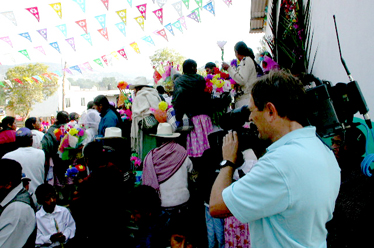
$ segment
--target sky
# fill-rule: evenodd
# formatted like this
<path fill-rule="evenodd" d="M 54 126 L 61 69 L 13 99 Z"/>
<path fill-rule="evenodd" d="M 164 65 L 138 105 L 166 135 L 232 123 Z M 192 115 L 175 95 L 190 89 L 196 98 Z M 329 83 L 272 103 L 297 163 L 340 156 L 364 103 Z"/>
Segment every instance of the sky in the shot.
<path fill-rule="evenodd" d="M 95 72 L 105 71 L 109 72 L 116 71 L 126 75 L 152 77 L 153 69 L 149 58 L 158 50 L 166 47 L 171 48 L 185 57 L 197 60 L 198 67 L 202 67 L 208 62 L 221 61 L 221 52 L 216 41 L 227 41 L 224 51 L 224 61 L 230 61 L 235 58 L 234 51 L 235 42 L 243 41 L 257 53 L 263 33 L 257 34 L 249 34 L 250 26 L 250 0 L 232 0 L 232 5 L 227 6 L 224 0 L 214 0 L 215 15 L 204 9 L 200 10 L 201 23 L 187 17 L 198 6 L 195 0 L 190 0 L 188 10 L 182 2 L 182 11 L 188 29 L 183 28 L 183 32 L 173 27 L 174 35 L 167 31 L 165 25 L 176 22 L 179 16 L 173 5 L 181 0 L 167 0 L 163 7 L 163 26 L 153 12 L 160 8 L 156 0 L 128 0 L 132 3 L 132 7 L 127 0 L 109 0 L 108 11 L 101 0 L 86 0 L 86 7 L 84 13 L 75 0 L 0 0 L 0 12 L 13 11 L 18 25 L 14 25 L 6 16 L 0 15 L 0 38 L 9 36 L 13 47 L 0 39 L 0 63 L 4 65 L 15 65 L 24 63 L 49 62 L 58 63 L 62 65 L 66 64 L 70 67 L 88 62 Z M 125 27 L 126 36 L 114 25 L 122 21 L 115 11 L 126 9 L 127 19 Z M 102 28 L 99 21 L 94 17 L 105 14 L 109 41 L 102 36 L 97 30 Z M 136 6 L 146 4 L 146 17 L 143 30 L 135 19 L 141 15 L 137 7 Z M 75 22 L 86 18 L 88 32 L 91 36 L 92 45 L 81 36 L 86 32 Z M 108 55 L 109 67 L 104 63 L 104 68 L 92 61 L 104 55 Z M 26 9 L 37 5 L 40 17 L 40 22 Z M 123 48 L 126 53 L 128 61 L 118 54 L 118 58 L 113 57 L 109 54 Z M 61 3 L 62 19 L 49 4 Z M 168 41 L 163 37 L 154 33 L 164 28 L 167 34 Z M 84 77 L 90 70 L 82 70 L 83 74 L 72 70 L 75 77 Z M 56 26 L 66 23 L 67 37 Z M 76 52 L 65 39 L 74 37 Z M 47 41 L 36 30 L 47 29 Z M 134 42 L 138 43 L 140 55 L 129 45 Z M 155 45 L 142 40 L 144 36 L 151 36 Z M 56 41 L 60 48 L 61 54 L 49 44 Z M 18 34 L 29 32 L 32 42 Z M 30 60 L 18 51 L 25 49 L 29 53 Z M 46 55 L 34 48 L 42 45 Z M 210 1 L 202 0 L 203 6 Z"/>

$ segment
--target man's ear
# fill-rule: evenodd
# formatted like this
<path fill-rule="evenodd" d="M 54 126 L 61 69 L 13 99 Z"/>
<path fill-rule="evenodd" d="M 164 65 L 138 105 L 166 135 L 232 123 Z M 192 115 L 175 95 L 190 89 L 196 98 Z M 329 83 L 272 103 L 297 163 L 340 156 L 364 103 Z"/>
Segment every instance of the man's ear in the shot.
<path fill-rule="evenodd" d="M 269 102 L 267 102 L 265 107 L 268 111 L 270 117 L 276 117 L 278 115 L 277 110 L 274 105 L 273 103 Z"/>

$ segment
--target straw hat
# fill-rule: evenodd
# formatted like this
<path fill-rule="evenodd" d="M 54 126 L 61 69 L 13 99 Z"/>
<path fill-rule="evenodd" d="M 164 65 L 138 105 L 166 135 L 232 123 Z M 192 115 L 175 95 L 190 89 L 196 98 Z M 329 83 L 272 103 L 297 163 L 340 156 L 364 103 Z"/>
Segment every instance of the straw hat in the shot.
<path fill-rule="evenodd" d="M 149 135 L 158 137 L 167 138 L 176 138 L 180 136 L 180 133 L 173 133 L 172 128 L 172 126 L 168 123 L 159 123 L 157 129 L 157 134 L 151 134 Z"/>
<path fill-rule="evenodd" d="M 140 76 L 142 77 L 136 77 L 134 81 L 134 83 L 129 85 L 129 89 L 132 90 L 136 87 L 143 86 L 150 86 L 146 79 L 147 78 Z"/>
<path fill-rule="evenodd" d="M 123 138 L 122 135 L 122 130 L 120 128 L 116 127 L 109 127 L 105 129 L 105 133 L 104 137 L 99 137 L 96 139 L 108 139 L 119 138 Z"/>

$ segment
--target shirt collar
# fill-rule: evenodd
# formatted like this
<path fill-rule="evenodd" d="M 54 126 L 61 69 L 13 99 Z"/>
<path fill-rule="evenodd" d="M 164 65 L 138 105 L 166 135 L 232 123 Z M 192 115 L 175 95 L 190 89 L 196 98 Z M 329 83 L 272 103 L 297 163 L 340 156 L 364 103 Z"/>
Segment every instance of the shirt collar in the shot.
<path fill-rule="evenodd" d="M 41 217 L 46 215 L 48 214 L 52 214 L 56 213 L 61 212 L 61 208 L 57 205 L 56 204 L 54 211 L 52 213 L 48 213 L 44 210 L 43 206 L 41 207 L 39 211 L 40 211 L 40 215 Z"/>
<path fill-rule="evenodd" d="M 23 187 L 22 183 L 19 184 L 19 185 L 10 191 L 0 204 L 3 207 L 7 204 L 21 191 Z"/>
<path fill-rule="evenodd" d="M 286 144 L 288 142 L 294 139 L 306 138 L 315 137 L 316 135 L 316 128 L 313 126 L 308 126 L 300 129 L 294 130 L 288 133 L 272 144 L 265 150 L 270 151 L 275 149 Z"/>

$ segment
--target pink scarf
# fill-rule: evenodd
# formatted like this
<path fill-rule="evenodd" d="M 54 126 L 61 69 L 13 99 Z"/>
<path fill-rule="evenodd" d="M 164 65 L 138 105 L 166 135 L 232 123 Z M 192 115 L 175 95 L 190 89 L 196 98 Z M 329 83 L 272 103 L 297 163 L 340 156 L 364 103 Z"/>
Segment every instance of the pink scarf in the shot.
<path fill-rule="evenodd" d="M 174 142 L 168 142 L 159 147 L 152 150 L 148 153 L 144 160 L 143 167 L 143 173 L 142 177 L 143 185 L 147 185 L 159 190 L 159 184 L 164 182 L 168 180 L 182 165 L 187 157 L 187 151 L 180 145 Z"/>

